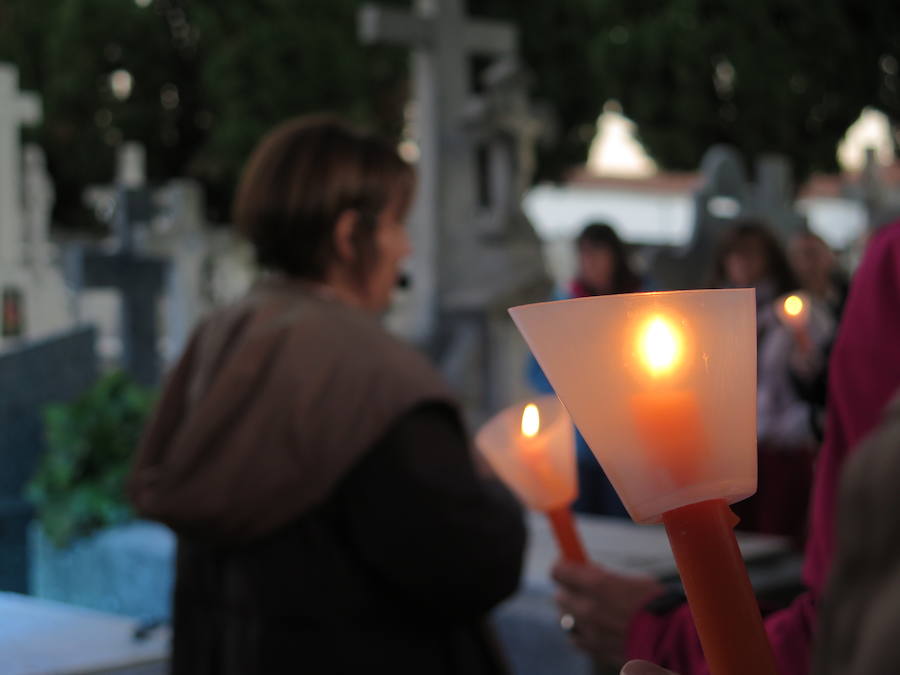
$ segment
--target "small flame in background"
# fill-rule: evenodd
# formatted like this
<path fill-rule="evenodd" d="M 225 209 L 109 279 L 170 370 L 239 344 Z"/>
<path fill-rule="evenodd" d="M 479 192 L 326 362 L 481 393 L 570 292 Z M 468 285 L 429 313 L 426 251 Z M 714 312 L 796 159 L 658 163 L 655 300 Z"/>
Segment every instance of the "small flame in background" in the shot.
<path fill-rule="evenodd" d="M 803 311 L 804 305 L 803 300 L 799 297 L 795 295 L 791 295 L 784 300 L 784 310 L 786 314 L 792 317 L 796 317 Z"/>
<path fill-rule="evenodd" d="M 530 438 L 536 436 L 540 429 L 540 416 L 538 408 L 535 404 L 530 404 L 526 405 L 523 411 L 521 425 L 521 430 L 523 435 Z"/>

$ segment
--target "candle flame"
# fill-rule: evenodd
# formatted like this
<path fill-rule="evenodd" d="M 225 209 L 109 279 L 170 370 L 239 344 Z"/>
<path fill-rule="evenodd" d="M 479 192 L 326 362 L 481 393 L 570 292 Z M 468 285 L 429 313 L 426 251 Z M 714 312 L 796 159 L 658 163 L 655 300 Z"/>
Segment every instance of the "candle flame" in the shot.
<path fill-rule="evenodd" d="M 524 407 L 521 424 L 521 430 L 523 435 L 530 438 L 536 436 L 540 429 L 540 417 L 538 407 L 534 404 L 529 404 Z"/>
<path fill-rule="evenodd" d="M 792 317 L 796 317 L 803 311 L 804 305 L 803 300 L 799 297 L 795 295 L 791 295 L 784 300 L 784 310 L 786 314 Z"/>
<path fill-rule="evenodd" d="M 680 360 L 681 352 L 681 338 L 676 329 L 662 317 L 655 317 L 648 324 L 640 339 L 640 353 L 645 365 L 652 375 L 656 376 L 671 372 Z"/>

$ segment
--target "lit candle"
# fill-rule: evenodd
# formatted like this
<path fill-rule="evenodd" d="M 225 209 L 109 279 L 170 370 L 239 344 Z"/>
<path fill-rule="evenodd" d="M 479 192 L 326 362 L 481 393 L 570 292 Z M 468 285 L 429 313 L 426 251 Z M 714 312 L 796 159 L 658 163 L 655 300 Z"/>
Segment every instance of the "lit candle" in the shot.
<path fill-rule="evenodd" d="M 607 296 L 516 307 L 509 311 L 543 369 L 634 519 L 641 523 L 664 522 L 711 674 L 715 675 L 775 675 L 774 661 L 754 594 L 732 529 L 737 521 L 727 505 L 751 495 L 756 489 L 755 390 L 756 378 L 755 297 L 752 288 Z"/>
<path fill-rule="evenodd" d="M 780 319 L 792 332 L 799 347 L 805 351 L 809 351 L 814 347 L 809 334 L 808 328 L 810 312 L 810 300 L 802 294 L 798 293 L 785 296 L 776 301 L 775 306 L 776 312 Z"/>
<path fill-rule="evenodd" d="M 549 519 L 564 558 L 578 562 L 585 562 L 587 558 L 573 521 L 570 506 L 577 493 L 573 430 L 568 414 L 555 396 L 545 396 L 532 403 L 510 406 L 486 423 L 476 435 L 476 443 L 496 472 L 529 507 L 545 513 Z"/>
<path fill-rule="evenodd" d="M 635 419 L 635 427 L 643 441 L 643 447 L 650 454 L 649 463 L 665 470 L 676 485 L 687 486 L 698 481 L 708 454 L 708 446 L 702 426 L 696 395 L 692 390 L 677 386 L 679 371 L 683 368 L 685 359 L 685 336 L 673 321 L 664 315 L 656 314 L 640 326 L 635 342 L 635 351 L 640 364 L 651 380 L 631 395 L 632 413 Z"/>

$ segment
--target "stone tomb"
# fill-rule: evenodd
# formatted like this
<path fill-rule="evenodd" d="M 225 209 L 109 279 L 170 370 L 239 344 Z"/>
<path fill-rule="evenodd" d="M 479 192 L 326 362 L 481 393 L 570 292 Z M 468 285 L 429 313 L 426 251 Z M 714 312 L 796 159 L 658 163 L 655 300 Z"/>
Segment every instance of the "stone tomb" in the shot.
<path fill-rule="evenodd" d="M 55 265 L 49 240 L 50 215 L 54 198 L 53 186 L 47 173 L 42 150 L 36 146 L 26 148 L 24 162 L 20 139 L 20 127 L 24 124 L 34 124 L 40 121 L 40 100 L 34 95 L 21 93 L 18 88 L 18 71 L 10 64 L 0 64 L 0 293 L 3 299 L 0 320 L 0 351 L 23 340 L 44 337 L 69 328 L 74 324 L 71 299 L 60 272 Z"/>
<path fill-rule="evenodd" d="M 27 525 L 32 515 L 32 509 L 22 496 L 24 486 L 33 474 L 44 447 L 42 409 L 46 404 L 72 400 L 93 384 L 97 376 L 97 365 L 94 349 L 94 332 L 92 328 L 81 328 L 65 334 L 12 347 L 0 354 L 0 461 L 4 469 L 0 473 L 0 561 L 0 589 L 24 592 L 28 590 Z"/>

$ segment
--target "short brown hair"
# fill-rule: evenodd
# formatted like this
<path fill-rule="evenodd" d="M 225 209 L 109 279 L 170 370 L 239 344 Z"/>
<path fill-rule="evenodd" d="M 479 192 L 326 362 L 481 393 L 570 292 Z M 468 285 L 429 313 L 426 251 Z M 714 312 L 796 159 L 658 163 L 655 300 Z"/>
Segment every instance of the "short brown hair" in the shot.
<path fill-rule="evenodd" d="M 341 213 L 347 210 L 357 210 L 359 218 L 354 240 L 360 253 L 358 273 L 366 273 L 374 258 L 374 233 L 378 215 L 390 206 L 398 210 L 398 217 L 404 217 L 412 196 L 414 179 L 411 167 L 402 160 L 392 145 L 376 136 L 357 130 L 333 116 L 316 115 L 296 118 L 283 123 L 267 134 L 256 147 L 244 168 L 234 201 L 233 214 L 235 226 L 253 244 L 259 265 L 300 278 L 322 280 L 334 255 L 333 228 Z"/>

